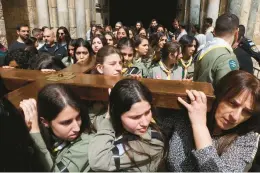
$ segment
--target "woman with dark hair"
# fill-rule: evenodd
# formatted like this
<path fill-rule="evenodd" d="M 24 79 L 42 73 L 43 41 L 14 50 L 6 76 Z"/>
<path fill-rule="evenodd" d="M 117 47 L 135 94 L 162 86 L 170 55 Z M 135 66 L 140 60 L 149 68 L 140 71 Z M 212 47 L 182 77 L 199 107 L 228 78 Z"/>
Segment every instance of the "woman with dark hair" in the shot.
<path fill-rule="evenodd" d="M 110 25 L 106 25 L 108 26 L 105 26 L 104 31 L 107 32 L 113 32 L 112 27 Z"/>
<path fill-rule="evenodd" d="M 7 54 L 4 60 L 4 64 L 7 65 L 2 67 L 5 68 L 14 68 L 27 69 L 31 68 L 31 66 L 35 58 L 35 54 L 31 51 L 22 49 L 16 49 L 7 53 Z"/>
<path fill-rule="evenodd" d="M 171 80 L 181 80 L 182 78 L 182 69 L 178 64 L 179 59 L 182 58 L 181 46 L 177 43 L 169 42 L 164 45 L 164 46 L 161 50 L 161 58 L 158 63 L 154 66 L 153 66 L 149 72 L 148 78 L 158 79 Z"/>
<path fill-rule="evenodd" d="M 182 66 L 183 70 L 183 79 L 191 79 L 193 78 L 194 68 L 194 60 L 193 55 L 196 54 L 197 50 L 199 46 L 199 44 L 197 40 L 194 36 L 185 35 L 180 38 L 179 43 L 181 44 L 183 57 L 181 58 L 179 62 L 180 66 Z"/>
<path fill-rule="evenodd" d="M 70 33 L 69 32 L 67 28 L 63 26 L 62 26 L 58 28 L 56 34 L 56 39 L 57 43 L 61 45 L 62 46 L 64 46 L 67 50 L 67 45 L 68 45 L 71 39 Z"/>
<path fill-rule="evenodd" d="M 107 45 L 114 46 L 116 43 L 116 39 L 112 32 L 106 32 L 105 35 L 105 37 L 107 41 Z"/>
<path fill-rule="evenodd" d="M 123 57 L 123 66 L 124 68 L 128 68 L 133 66 L 134 51 L 135 50 L 134 47 L 134 43 L 131 39 L 127 38 L 123 38 L 118 42 L 117 47 Z"/>
<path fill-rule="evenodd" d="M 147 32 L 145 28 L 140 28 L 140 31 L 139 29 L 138 35 L 145 37 L 147 37 Z"/>
<path fill-rule="evenodd" d="M 74 55 L 76 62 L 77 63 L 83 65 L 88 65 L 91 61 L 92 63 L 92 61 L 94 57 L 94 53 L 91 46 L 88 41 L 87 41 L 82 38 L 78 38 L 76 42 L 76 44 L 74 50 Z"/>
<path fill-rule="evenodd" d="M 59 84 L 50 84 L 41 89 L 38 95 L 37 102 L 33 99 L 24 100 L 19 103 L 24 113 L 26 123 L 37 150 L 36 151 L 39 155 L 40 159 L 44 166 L 46 171 L 51 172 L 51 171 L 56 172 L 85 172 L 90 170 L 88 156 L 88 152 L 91 135 L 91 129 L 89 117 L 86 115 L 86 111 L 80 103 L 79 98 L 75 96 L 73 92 L 63 85 Z"/>
<path fill-rule="evenodd" d="M 153 62 L 154 63 L 158 63 L 160 60 L 162 55 L 160 54 L 162 54 L 161 49 L 163 48 L 167 41 L 167 38 L 165 34 L 161 32 L 155 32 L 157 33 L 153 33 L 149 38 L 150 47 L 151 47 L 154 53 Z"/>
<path fill-rule="evenodd" d="M 139 33 L 140 29 L 143 28 L 143 23 L 141 21 L 137 21 L 135 27 L 136 34 L 137 33 Z"/>
<path fill-rule="evenodd" d="M 58 71 L 64 69 L 66 67 L 60 59 L 50 55 L 49 53 L 41 53 L 35 60 L 35 61 L 32 65 L 32 69 L 37 70 L 41 70 L 43 72 L 49 72 Z"/>
<path fill-rule="evenodd" d="M 68 51 L 67 49 L 68 53 L 68 56 L 63 58 L 62 60 L 63 64 L 67 67 L 75 63 L 76 61 L 74 52 L 77 42 L 77 40 L 75 39 L 71 39 L 68 45 Z"/>
<path fill-rule="evenodd" d="M 259 137 L 260 113 L 259 107 L 260 103 L 260 82 L 256 77 L 249 73 L 242 71 L 231 71 L 218 82 L 215 92 L 216 99 L 211 112 L 207 116 L 207 98 L 203 92 L 188 89 L 187 94 L 192 103 L 188 103 L 178 97 L 178 101 L 187 108 L 188 116 L 181 114 L 172 116 L 172 120 L 174 131 L 170 141 L 170 148 L 168 160 L 168 166 L 170 171 L 187 172 L 239 172 L 248 171 L 252 163 L 258 148 Z"/>
<path fill-rule="evenodd" d="M 92 170 L 97 171 L 114 171 L 147 172 L 160 170 L 160 163 L 165 159 L 163 159 L 167 150 L 164 145 L 164 137 L 154 121 L 152 120 L 155 115 L 155 111 L 152 104 L 152 95 L 148 88 L 143 85 L 142 83 L 137 80 L 129 79 L 123 79 L 116 84 L 111 91 L 109 98 L 109 112 L 104 119 L 102 119 L 97 127 L 97 133 L 94 137 L 90 145 L 89 162 Z"/>
<path fill-rule="evenodd" d="M 149 69 L 151 68 L 152 60 L 152 56 L 150 55 L 149 48 L 149 43 L 147 38 L 143 36 L 139 35 L 136 35 L 134 41 L 134 47 L 136 52 L 134 61 L 134 65 L 136 68 L 137 66 L 139 70 L 142 71 L 142 77 L 147 78 Z"/>
<path fill-rule="evenodd" d="M 92 49 L 93 50 L 95 55 L 96 55 L 99 50 L 100 49 L 104 46 L 107 45 L 107 41 L 105 37 L 106 36 L 100 35 L 96 35 L 96 37 L 95 35 L 91 41 L 91 45 Z"/>
<path fill-rule="evenodd" d="M 127 27 L 123 26 L 122 27 L 121 26 L 117 32 L 117 38 L 118 42 L 121 38 L 125 37 L 129 38 L 129 29 Z"/>

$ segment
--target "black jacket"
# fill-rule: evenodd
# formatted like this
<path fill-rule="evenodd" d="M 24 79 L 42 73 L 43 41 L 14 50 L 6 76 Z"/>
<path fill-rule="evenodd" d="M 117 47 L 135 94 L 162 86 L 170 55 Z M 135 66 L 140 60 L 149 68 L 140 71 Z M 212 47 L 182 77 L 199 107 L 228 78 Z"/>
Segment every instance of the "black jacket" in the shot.
<path fill-rule="evenodd" d="M 68 56 L 67 49 L 63 46 L 62 46 L 57 43 L 54 43 L 56 44 L 52 47 L 51 48 L 48 44 L 44 44 L 39 50 L 39 53 L 47 52 L 51 55 L 56 57 L 54 58 L 60 59 L 60 60 L 65 57 Z"/>

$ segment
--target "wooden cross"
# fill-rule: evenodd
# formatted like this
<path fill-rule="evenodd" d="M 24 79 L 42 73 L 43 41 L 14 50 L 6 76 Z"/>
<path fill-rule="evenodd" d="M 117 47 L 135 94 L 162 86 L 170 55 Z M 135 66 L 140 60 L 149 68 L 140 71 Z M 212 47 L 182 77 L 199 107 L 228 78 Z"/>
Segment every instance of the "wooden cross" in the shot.
<path fill-rule="evenodd" d="M 56 81 L 48 81 L 47 78 L 50 74 L 44 74 L 43 72 L 34 70 L 8 69 L 0 68 L 0 74 L 6 88 L 11 91 L 5 97 L 19 110 L 19 103 L 24 99 L 33 98 L 37 98 L 37 94 L 40 89 L 46 85 L 50 83 L 61 83 L 67 85 L 77 94 L 81 97 L 81 99 L 87 100 L 108 101 L 108 88 L 112 88 L 122 77 L 117 77 L 98 75 L 84 74 L 91 70 L 95 62 L 91 62 L 88 66 L 83 66 L 76 64 L 71 65 L 67 68 L 53 74 L 58 78 L 61 77 L 61 79 L 69 72 L 76 76 L 71 79 L 66 79 L 55 82 Z M 177 97 L 181 97 L 185 100 L 189 99 L 188 98 L 186 93 L 186 89 L 192 89 L 202 91 L 206 94 L 208 101 L 208 111 L 210 110 L 215 97 L 214 96 L 213 88 L 211 84 L 207 83 L 202 83 L 196 82 L 167 80 L 147 79 L 140 79 L 151 91 L 153 95 L 153 101 L 154 105 L 158 107 L 179 109 L 182 108 L 180 104 L 177 100 Z"/>

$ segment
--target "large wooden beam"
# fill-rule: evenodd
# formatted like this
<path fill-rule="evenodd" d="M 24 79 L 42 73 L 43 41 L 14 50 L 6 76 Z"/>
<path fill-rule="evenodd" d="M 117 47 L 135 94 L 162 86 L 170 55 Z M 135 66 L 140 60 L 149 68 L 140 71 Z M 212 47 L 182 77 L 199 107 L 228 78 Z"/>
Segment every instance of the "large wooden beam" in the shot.
<path fill-rule="evenodd" d="M 12 91 L 21 87 L 25 85 L 35 81 L 39 79 L 45 78 L 45 76 L 51 74 L 49 73 L 47 74 L 42 72 L 38 70 L 31 70 L 15 69 L 11 69 L 1 68 L 0 66 L 0 71 L 1 79 L 2 79 L 4 83 L 6 88 L 10 91 Z M 62 70 L 62 72 L 84 73 L 88 73 L 93 68 L 94 64 L 95 61 L 93 60 L 89 65 L 85 66 L 77 64 L 74 64 L 65 69 Z"/>
<path fill-rule="evenodd" d="M 21 100 L 29 98 L 37 98 L 37 94 L 40 89 L 49 83 L 61 83 L 67 85 L 84 100 L 91 100 L 108 101 L 108 88 L 112 88 L 122 77 L 115 77 L 99 75 L 81 74 L 77 74 L 74 78 L 67 80 L 62 80 L 58 82 L 54 82 L 48 81 L 43 78 L 32 83 L 31 84 L 18 89 L 6 95 L 6 98 L 10 100 L 12 104 L 18 108 Z M 208 109 L 209 111 L 214 100 L 214 96 L 213 89 L 212 85 L 208 83 L 204 83 L 181 81 L 169 81 L 165 80 L 145 79 L 140 79 L 151 91 L 153 95 L 154 100 L 153 101 L 154 105 L 158 107 L 169 108 L 180 109 L 181 107 L 177 100 L 177 97 L 181 97 L 187 101 L 186 89 L 191 89 L 203 91 L 207 95 L 208 101 Z"/>

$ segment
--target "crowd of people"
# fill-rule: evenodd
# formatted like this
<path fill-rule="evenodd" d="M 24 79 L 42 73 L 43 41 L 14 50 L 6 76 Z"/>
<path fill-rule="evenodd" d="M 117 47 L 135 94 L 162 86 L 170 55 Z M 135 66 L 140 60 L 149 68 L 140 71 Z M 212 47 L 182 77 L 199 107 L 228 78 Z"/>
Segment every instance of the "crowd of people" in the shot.
<path fill-rule="evenodd" d="M 26 99 L 20 102 L 20 106 L 24 114 L 24 124 L 28 129 L 32 142 L 33 150 L 37 155 L 36 159 L 41 166 L 39 171 L 72 172 L 105 171 L 131 171 L 136 172 L 176 171 L 180 172 L 201 171 L 213 172 L 217 171 L 234 172 L 258 170 L 258 148 L 260 128 L 260 82 L 253 74 L 252 56 L 260 63 L 260 54 L 253 42 L 245 37 L 245 27 L 239 24 L 239 18 L 233 14 L 227 13 L 218 17 L 214 28 L 212 18 L 205 18 L 205 26 L 190 25 L 190 32 L 184 24 L 175 19 L 172 23 L 172 30 L 168 30 L 153 19 L 148 29 L 144 28 L 142 21 L 137 21 L 135 27 L 125 27 L 122 22 L 117 22 L 114 29 L 110 26 L 92 25 L 85 38 L 72 39 L 67 28 L 59 27 L 55 33 L 51 28 L 46 27 L 33 29 L 31 37 L 28 25 L 21 25 L 17 27 L 17 40 L 11 44 L 8 50 L 0 48 L 3 54 L 0 61 L 2 68 L 17 68 L 39 70 L 50 72 L 58 71 L 76 63 L 86 67 L 94 61 L 94 66 L 89 73 L 108 76 L 130 76 L 119 81 L 114 87 L 109 90 L 109 102 L 93 101 L 83 101 L 65 85 L 59 84 L 49 84 L 40 90 L 36 99 Z M 183 106 L 183 110 L 166 109 L 154 107 L 152 95 L 148 88 L 136 78 L 147 78 L 163 80 L 178 80 L 207 82 L 213 85 L 216 98 L 211 111 L 207 113 L 207 96 L 201 91 L 187 90 L 188 102 L 179 97 L 178 101 Z M 2 103 L 0 113 L 4 114 L 8 111 Z"/>

